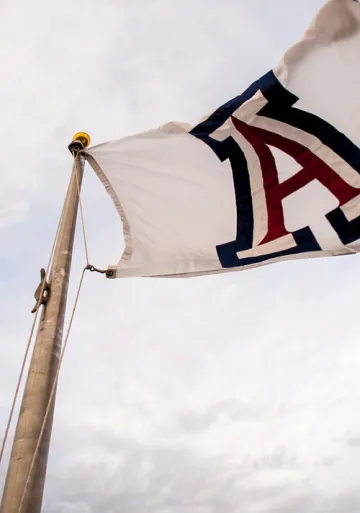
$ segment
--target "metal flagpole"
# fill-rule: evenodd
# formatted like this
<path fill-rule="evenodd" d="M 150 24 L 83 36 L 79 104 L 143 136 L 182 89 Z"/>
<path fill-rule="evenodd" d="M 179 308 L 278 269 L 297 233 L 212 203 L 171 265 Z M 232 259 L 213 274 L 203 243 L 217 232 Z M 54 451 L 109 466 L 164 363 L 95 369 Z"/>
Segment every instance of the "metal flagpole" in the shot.
<path fill-rule="evenodd" d="M 0 513 L 18 513 L 28 478 L 30 469 L 55 380 L 60 356 L 68 287 L 79 199 L 79 191 L 82 182 L 84 167 L 84 159 L 78 152 L 88 146 L 90 139 L 84 132 L 75 135 L 69 147 L 74 156 L 74 164 L 71 179 L 65 200 L 50 276 L 50 289 L 47 301 L 42 313 L 26 383 L 16 430 L 0 509 Z M 21 513 L 40 513 L 44 487 L 54 412 L 55 399 L 54 395 L 39 449 L 21 509 Z"/>

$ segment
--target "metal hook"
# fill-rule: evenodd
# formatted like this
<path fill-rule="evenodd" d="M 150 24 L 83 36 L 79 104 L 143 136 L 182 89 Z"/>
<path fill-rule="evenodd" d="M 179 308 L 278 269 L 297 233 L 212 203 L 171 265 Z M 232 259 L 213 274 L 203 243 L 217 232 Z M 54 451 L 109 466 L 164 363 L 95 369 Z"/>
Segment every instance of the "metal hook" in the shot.
<path fill-rule="evenodd" d="M 89 264 L 89 265 L 86 266 L 85 269 L 90 271 L 91 272 L 96 272 L 100 274 L 105 274 L 107 278 L 111 278 L 114 277 L 114 271 L 112 270 L 106 269 L 108 270 L 101 270 Z"/>

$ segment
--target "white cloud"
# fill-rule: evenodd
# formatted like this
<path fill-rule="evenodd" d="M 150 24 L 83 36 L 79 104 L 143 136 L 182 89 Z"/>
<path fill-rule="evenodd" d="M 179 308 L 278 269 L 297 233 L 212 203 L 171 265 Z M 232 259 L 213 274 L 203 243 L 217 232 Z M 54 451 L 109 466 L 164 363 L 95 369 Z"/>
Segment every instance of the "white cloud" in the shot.
<path fill-rule="evenodd" d="M 52 513 L 126 512 L 187 513 L 288 513 L 358 513 L 358 437 L 360 430 L 358 321 L 358 258 L 291 262 L 244 273 L 182 281 L 150 280 L 108 281 L 96 275 L 87 276 L 60 380 L 52 452 L 50 457 L 45 511 Z M 72 160 L 65 147 L 74 132 L 87 129 L 96 143 L 155 126 L 172 119 L 192 122 L 243 89 L 254 79 L 274 65 L 283 51 L 302 33 L 322 1 L 282 2 L 204 1 L 87 1 L 51 3 L 42 0 L 2 2 L 0 25 L 2 76 L 0 102 L 2 115 L 0 165 L 2 183 L 0 216 L 1 256 L 0 424 L 4 425 L 28 332 L 39 268 L 46 264 Z M 87 169 L 83 195 L 92 264 L 103 267 L 115 261 L 122 245 L 117 214 L 97 178 Z M 70 305 L 84 259 L 80 236 L 74 266 Z"/>
<path fill-rule="evenodd" d="M 26 216 L 28 210 L 28 206 L 26 202 L 22 201 L 17 202 L 13 203 L 0 207 L 0 228 L 11 226 L 12 224 L 22 222 Z"/>

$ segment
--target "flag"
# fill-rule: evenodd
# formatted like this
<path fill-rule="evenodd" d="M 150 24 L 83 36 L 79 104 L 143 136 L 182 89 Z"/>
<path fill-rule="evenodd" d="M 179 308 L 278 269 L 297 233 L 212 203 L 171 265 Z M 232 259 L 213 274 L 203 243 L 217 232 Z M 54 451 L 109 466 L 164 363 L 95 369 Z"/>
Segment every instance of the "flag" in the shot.
<path fill-rule="evenodd" d="M 105 186 L 114 202 L 122 220 L 125 240 L 125 249 L 118 265 L 109 266 L 117 277 L 152 276 L 192 276 L 244 269 L 288 259 L 351 254 L 360 251 L 360 4 L 353 0 L 330 0 L 325 4 L 302 39 L 287 51 L 278 66 L 253 83 L 246 91 L 219 107 L 194 126 L 171 122 L 157 129 L 102 144 L 85 150 L 85 156 Z"/>

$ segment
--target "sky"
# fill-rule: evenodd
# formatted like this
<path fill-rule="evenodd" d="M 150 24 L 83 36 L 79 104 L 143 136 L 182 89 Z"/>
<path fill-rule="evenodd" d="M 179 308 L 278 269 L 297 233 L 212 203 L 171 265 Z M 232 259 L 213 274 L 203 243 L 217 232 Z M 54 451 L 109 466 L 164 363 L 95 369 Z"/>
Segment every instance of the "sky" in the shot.
<path fill-rule="evenodd" d="M 109 280 L 91 273 L 87 274 L 59 382 L 56 411 L 43 508 L 48 513 L 305 513 L 358 513 L 360 509 L 359 469 L 360 443 L 360 364 L 358 300 L 359 256 L 282 263 L 240 273 L 184 280 Z M 33 294 L 39 280 L 39 269 L 46 266 L 71 170 L 71 157 L 66 147 L 76 131 L 86 130 L 95 144 L 152 128 L 173 119 L 191 123 L 238 94 L 277 63 L 283 53 L 302 35 L 323 2 L 319 0 L 251 0 L 182 0 L 85 1 L 3 0 L 0 5 L 1 120 L 0 187 L 0 437 L 4 430 L 32 320 Z M 100 269 L 116 263 L 123 247 L 120 221 L 111 200 L 91 168 L 87 166 L 82 194 L 91 263 Z M 78 229 L 69 300 L 71 306 L 85 260 L 81 235 Z M 0 491 L 5 477 L 9 449 L 0 468 Z"/>

